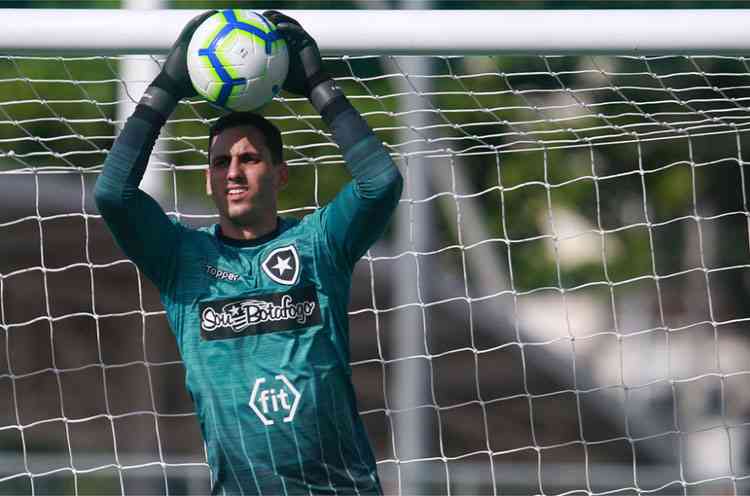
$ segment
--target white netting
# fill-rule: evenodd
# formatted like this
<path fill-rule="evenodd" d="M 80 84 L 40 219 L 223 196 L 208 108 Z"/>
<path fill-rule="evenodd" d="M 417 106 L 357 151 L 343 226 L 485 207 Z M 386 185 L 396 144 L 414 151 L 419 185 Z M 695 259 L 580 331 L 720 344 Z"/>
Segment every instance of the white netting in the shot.
<path fill-rule="evenodd" d="M 390 231 L 356 267 L 350 316 L 353 378 L 386 491 L 404 493 L 579 493 L 742 494 L 747 493 L 750 402 L 745 391 L 750 382 L 748 213 L 744 154 L 748 144 L 750 71 L 744 57 L 612 57 L 349 57 L 328 60 L 332 73 L 387 146 L 408 182 Z M 0 493 L 126 494 L 208 492 L 208 469 L 197 423 L 183 383 L 184 371 L 155 290 L 115 246 L 92 202 L 93 184 L 120 125 L 117 107 L 134 99 L 144 82 L 120 78 L 121 57 L 34 57 L 0 56 L 0 190 L 5 200 L 0 225 Z M 150 185 L 167 212 L 194 226 L 217 219 L 203 191 L 207 125 L 219 114 L 203 102 L 183 102 L 159 140 Z M 276 101 L 264 111 L 283 131 L 291 177 L 281 203 L 287 215 L 305 214 L 326 203 L 347 179 L 339 152 L 306 100 L 292 98 Z M 158 66 L 160 58 L 140 60 Z"/>

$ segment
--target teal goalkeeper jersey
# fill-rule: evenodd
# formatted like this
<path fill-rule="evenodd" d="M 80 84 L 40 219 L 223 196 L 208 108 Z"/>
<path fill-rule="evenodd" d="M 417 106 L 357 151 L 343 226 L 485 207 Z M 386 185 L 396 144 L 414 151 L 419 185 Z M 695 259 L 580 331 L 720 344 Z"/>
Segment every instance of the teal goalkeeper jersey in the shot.
<path fill-rule="evenodd" d="M 158 205 L 137 187 L 162 122 L 142 110 L 129 120 L 110 153 L 96 188 L 97 205 L 119 245 L 157 286 L 186 368 L 186 380 L 205 440 L 214 494 L 381 494 L 375 461 L 357 406 L 350 375 L 347 313 L 352 270 L 357 260 L 382 233 L 399 199 L 402 179 L 385 150 L 353 109 L 336 118 L 332 126 L 354 178 L 329 205 L 301 219 L 280 219 L 276 232 L 249 243 L 224 238 L 217 226 L 195 230 L 169 220 Z"/>

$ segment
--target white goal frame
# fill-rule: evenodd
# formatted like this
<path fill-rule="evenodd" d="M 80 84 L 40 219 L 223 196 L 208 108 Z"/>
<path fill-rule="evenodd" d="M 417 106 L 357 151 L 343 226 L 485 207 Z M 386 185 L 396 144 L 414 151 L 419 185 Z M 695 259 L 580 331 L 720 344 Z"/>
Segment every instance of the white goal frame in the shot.
<path fill-rule="evenodd" d="M 645 56 L 657 54 L 742 56 L 750 53 L 750 9 L 598 10 L 552 11 L 530 10 L 473 10 L 449 11 L 415 10 L 330 11 L 283 10 L 296 19 L 315 37 L 324 56 L 417 55 L 624 55 Z M 106 10 L 84 9 L 0 9 L 5 26 L 0 31 L 0 54 L 26 54 L 53 56 L 60 54 L 137 55 L 165 54 L 184 25 L 203 10 Z M 460 214 L 467 238 L 475 239 L 482 228 L 475 220 L 480 216 L 468 204 Z M 482 263 L 488 268 L 485 274 L 471 274 L 478 279 L 506 272 L 506 268 L 491 258 Z M 393 443 L 421 444 L 419 426 L 413 426 L 409 435 Z M 428 180 L 449 181 L 441 185 L 442 191 L 456 191 L 461 176 Z M 410 129 L 418 129 L 425 124 L 405 109 L 404 121 Z M 460 19 L 461 36 L 448 36 L 445 32 Z M 405 378 L 401 381 L 402 395 L 408 396 L 413 383 Z M 530 477 L 536 476 L 537 466 L 533 463 L 520 469 Z M 423 74 L 423 69 L 404 64 L 404 74 Z M 409 224 L 396 228 L 396 236 L 409 237 Z M 512 320 L 511 309 L 498 309 L 498 318 Z M 410 179 L 418 190 L 420 180 L 416 173 Z M 34 25 L 34 37 L 28 35 L 28 25 Z M 412 166 L 422 159 L 417 156 L 410 159 Z M 578 381 L 584 382 L 585 372 L 579 372 Z M 465 479 L 475 477 L 469 468 Z M 428 478 L 430 473 L 426 470 L 422 477 Z"/>
<path fill-rule="evenodd" d="M 284 12 L 299 20 L 316 40 L 323 55 L 398 55 L 559 54 L 745 54 L 750 44 L 750 33 L 747 28 L 750 9 L 725 9 L 541 10 L 368 10 L 364 16 L 362 11 L 289 9 Z M 85 9 L 1 9 L 5 27 L 0 34 L 0 51 L 13 53 L 44 52 L 142 54 L 164 53 L 168 50 L 184 25 L 202 10 L 107 10 Z M 463 26 L 471 26 L 454 36 L 444 34 L 459 17 Z M 34 36 L 28 36 L 28 25 L 34 25 Z"/>

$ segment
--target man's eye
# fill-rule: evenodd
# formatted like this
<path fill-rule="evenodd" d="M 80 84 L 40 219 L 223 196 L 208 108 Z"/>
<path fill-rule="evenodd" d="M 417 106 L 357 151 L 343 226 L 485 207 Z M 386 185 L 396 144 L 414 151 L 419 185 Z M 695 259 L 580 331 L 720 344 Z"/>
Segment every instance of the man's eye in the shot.
<path fill-rule="evenodd" d="M 220 159 L 213 162 L 212 165 L 215 168 L 219 168 L 226 167 L 228 163 L 228 160 L 224 159 Z"/>
<path fill-rule="evenodd" d="M 258 160 L 257 156 L 248 154 L 245 154 L 240 157 L 242 163 L 254 163 L 258 162 Z"/>

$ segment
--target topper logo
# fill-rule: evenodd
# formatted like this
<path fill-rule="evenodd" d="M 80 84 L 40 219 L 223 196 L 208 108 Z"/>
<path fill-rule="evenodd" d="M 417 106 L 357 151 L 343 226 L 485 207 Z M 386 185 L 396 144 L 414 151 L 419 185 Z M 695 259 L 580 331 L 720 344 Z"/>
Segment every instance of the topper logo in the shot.
<path fill-rule="evenodd" d="M 273 425 L 280 416 L 283 422 L 289 422 L 293 421 L 299 402 L 301 396 L 299 392 L 287 378 L 282 373 L 275 377 L 274 383 L 268 384 L 266 378 L 256 378 L 252 391 L 249 406 L 265 425 Z"/>
<path fill-rule="evenodd" d="M 232 281 L 238 281 L 241 277 L 237 274 L 222 270 L 216 268 L 216 267 L 206 264 L 206 272 L 211 276 L 217 279 L 222 279 Z"/>

